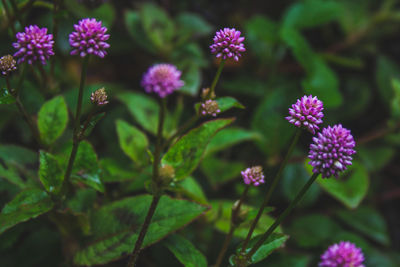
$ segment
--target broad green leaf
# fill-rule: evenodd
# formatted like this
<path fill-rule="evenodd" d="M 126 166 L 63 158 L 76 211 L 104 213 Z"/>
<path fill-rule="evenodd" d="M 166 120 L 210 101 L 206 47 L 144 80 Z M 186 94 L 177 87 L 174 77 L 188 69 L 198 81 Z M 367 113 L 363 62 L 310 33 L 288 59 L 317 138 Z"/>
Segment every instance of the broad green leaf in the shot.
<path fill-rule="evenodd" d="M 152 196 L 148 195 L 141 195 L 120 200 L 104 206 L 92 214 L 91 219 L 93 236 L 92 240 L 87 247 L 77 252 L 74 258 L 75 264 L 82 265 L 87 265 L 104 264 L 132 252 L 135 243 L 142 224 L 152 201 Z M 206 207 L 188 201 L 177 199 L 173 199 L 167 196 L 162 196 L 158 205 L 143 243 L 143 247 L 149 246 L 189 223 L 205 211 Z"/>
<path fill-rule="evenodd" d="M 201 186 L 196 180 L 195 178 L 191 177 L 187 177 L 187 178 L 181 181 L 173 188 L 171 188 L 171 190 L 182 194 L 190 199 L 191 199 L 201 204 L 208 204 L 208 202 L 204 192 Z"/>
<path fill-rule="evenodd" d="M 188 240 L 181 236 L 176 234 L 170 236 L 162 242 L 164 246 L 166 246 L 175 256 L 185 267 L 207 267 L 207 260 L 205 256 Z"/>
<path fill-rule="evenodd" d="M 8 145 L 10 144 L 6 145 L 0 145 L 0 158 L 6 162 L 16 163 L 21 164 L 33 164 L 37 162 L 37 153 L 29 149 L 20 146 L 12 145 Z"/>
<path fill-rule="evenodd" d="M 216 157 L 211 156 L 207 156 L 202 162 L 200 167 L 202 171 L 206 176 L 210 184 L 215 188 L 234 179 L 239 179 L 240 175 L 240 172 L 246 168 L 246 166 L 243 162 L 237 161 L 228 161 L 220 159 Z"/>
<path fill-rule="evenodd" d="M 194 171 L 200 162 L 207 145 L 211 139 L 217 132 L 233 122 L 235 119 L 219 119 L 204 123 L 197 128 L 194 129 L 177 141 L 167 152 L 162 159 L 162 163 L 170 165 L 175 169 L 175 179 L 178 180 L 184 179 Z"/>
<path fill-rule="evenodd" d="M 367 257 L 365 257 L 365 266 L 372 267 L 398 267 L 399 265 L 399 260 L 396 261 L 394 258 L 385 251 L 385 253 L 376 249 L 371 249 L 369 252 Z"/>
<path fill-rule="evenodd" d="M 51 100 L 47 101 L 41 108 L 38 114 L 38 127 L 40 134 L 42 140 L 47 144 L 52 144 L 63 133 L 67 125 L 68 119 L 68 113 L 67 106 L 63 97 L 61 96 L 57 96 Z"/>
<path fill-rule="evenodd" d="M 176 24 L 178 28 L 177 30 L 178 32 L 177 36 L 180 38 L 185 40 L 193 36 L 199 37 L 202 36 L 206 36 L 211 33 L 213 29 L 212 25 L 203 19 L 203 17 L 196 14 L 195 13 L 183 12 L 178 15 L 176 19 Z"/>
<path fill-rule="evenodd" d="M 259 248 L 253 255 L 251 258 L 251 263 L 253 264 L 261 261 L 267 257 L 274 251 L 284 246 L 285 243 L 289 237 L 287 235 L 279 233 L 272 233 L 268 238 Z M 261 239 L 262 235 L 260 235 L 250 240 L 250 241 L 246 250 L 246 251 L 250 251 L 255 244 Z M 242 249 L 241 248 L 241 245 L 239 245 L 238 250 Z"/>
<path fill-rule="evenodd" d="M 349 170 L 347 171 L 338 178 L 337 179 L 333 177 L 322 179 L 324 178 L 319 177 L 316 182 L 320 185 L 322 189 L 335 198 L 341 202 L 346 206 L 351 209 L 355 208 L 359 205 L 366 195 L 368 190 L 369 184 L 369 179 L 368 174 L 364 166 L 357 162 L 353 162 L 353 165 L 349 167 Z"/>
<path fill-rule="evenodd" d="M 207 145 L 206 156 L 211 154 L 225 149 L 236 144 L 246 141 L 255 140 L 261 140 L 261 135 L 255 132 L 252 132 L 244 129 L 233 127 L 231 127 L 217 133 L 211 140 L 208 146 Z"/>
<path fill-rule="evenodd" d="M 99 166 L 97 156 L 95 151 L 91 144 L 86 141 L 82 141 L 79 145 L 75 161 L 73 167 L 71 178 L 75 181 L 81 182 L 95 189 L 100 192 L 104 192 L 104 186 L 101 180 L 100 175 L 101 170 Z"/>
<path fill-rule="evenodd" d="M 145 134 L 135 127 L 122 120 L 117 120 L 116 125 L 117 132 L 120 146 L 123 151 L 128 156 L 136 163 L 140 165 L 144 165 L 149 161 L 147 152 L 149 143 L 147 138 Z"/>
<path fill-rule="evenodd" d="M 364 146 L 360 146 L 357 148 L 357 152 L 364 166 L 370 171 L 377 171 L 383 168 L 387 164 L 388 164 L 393 157 L 396 151 L 397 150 L 393 147 L 389 146 L 382 146 L 370 147 Z"/>
<path fill-rule="evenodd" d="M 215 200 L 211 202 L 212 208 L 207 214 L 207 221 L 213 223 L 215 228 L 220 231 L 226 234 L 228 233 L 230 228 L 232 208 L 234 201 L 224 200 Z M 235 231 L 233 235 L 242 239 L 247 238 L 248 231 L 254 217 L 250 215 L 256 208 L 246 205 L 242 205 L 241 209 L 249 211 L 249 216 L 246 221 L 239 225 L 239 226 Z M 271 217 L 264 213 L 261 217 L 254 231 L 253 236 L 255 236 L 263 233 L 274 223 L 275 219 Z M 274 231 L 279 233 L 281 232 L 281 228 L 279 227 Z"/>
<path fill-rule="evenodd" d="M 30 219 L 35 218 L 40 215 L 49 211 L 53 206 L 53 204 L 48 194 L 42 190 L 35 188 L 31 188 L 33 189 L 28 189 L 21 192 L 10 202 L 5 205 L 0 215 L 0 233 L 1 233 L 19 223 L 24 222 Z"/>
<path fill-rule="evenodd" d="M 17 170 L 14 168 L 10 166 L 8 168 L 4 168 L 2 164 L 0 164 L 0 178 L 2 178 L 8 181 L 13 184 L 17 185 L 19 188 L 23 188 L 26 186 L 24 181 L 21 178 Z"/>
<path fill-rule="evenodd" d="M 82 213 L 91 210 L 96 199 L 96 192 L 94 189 L 88 188 L 90 189 L 81 189 L 77 190 L 74 196 L 67 201 L 67 205 L 69 209 L 70 209 L 75 213 Z"/>
<path fill-rule="evenodd" d="M 125 25 L 129 34 L 137 44 L 138 44 L 144 49 L 153 54 L 157 54 L 158 52 L 151 41 L 149 39 L 144 31 L 143 27 L 142 27 L 139 13 L 136 11 L 127 10 L 124 15 L 124 19 Z"/>
<path fill-rule="evenodd" d="M 318 248 L 323 244 L 330 241 L 332 233 L 336 233 L 341 230 L 340 226 L 336 223 L 329 217 L 317 214 L 311 214 L 304 216 L 300 217 L 293 221 L 288 230 L 288 233 L 298 245 L 303 248 Z"/>
<path fill-rule="evenodd" d="M 395 62 L 388 58 L 384 56 L 379 56 L 377 60 L 377 65 L 375 75 L 376 82 L 378 86 L 380 96 L 382 100 L 386 107 L 390 107 L 394 96 L 395 96 L 392 85 L 392 79 L 400 79 L 400 68 Z"/>
<path fill-rule="evenodd" d="M 128 169 L 127 168 L 123 163 L 122 165 L 119 161 L 109 158 L 104 158 L 99 161 L 99 164 L 102 171 L 102 178 L 103 182 L 108 183 L 116 182 L 120 182 L 134 179 L 136 175 L 135 171 Z"/>
<path fill-rule="evenodd" d="M 0 87 L 0 104 L 11 104 L 15 103 L 15 98 L 10 94 L 6 88 Z"/>
<path fill-rule="evenodd" d="M 384 245 L 389 246 L 390 242 L 389 235 L 386 223 L 384 218 L 379 214 L 377 210 L 369 207 L 359 207 L 358 209 L 351 211 L 345 210 L 341 210 L 336 213 L 339 218 L 345 223 L 356 230 L 376 241 Z"/>
<path fill-rule="evenodd" d="M 341 5 L 337 1 L 327 0 L 307 0 L 291 5 L 284 17 L 283 20 L 284 27 L 288 27 L 302 29 L 302 28 L 315 27 L 324 24 L 333 20 L 337 18 L 341 15 L 342 9 Z"/>
<path fill-rule="evenodd" d="M 61 188 L 64 178 L 64 174 L 55 156 L 54 156 L 49 153 L 44 151 L 40 151 L 39 158 L 40 163 L 39 168 L 39 178 L 44 187 L 48 192 L 57 194 Z"/>
<path fill-rule="evenodd" d="M 178 90 L 181 92 L 186 93 L 190 95 L 195 96 L 198 94 L 201 84 L 202 77 L 200 68 L 195 64 L 191 64 L 183 73 L 182 75 L 182 79 L 184 82 L 184 86 Z"/>

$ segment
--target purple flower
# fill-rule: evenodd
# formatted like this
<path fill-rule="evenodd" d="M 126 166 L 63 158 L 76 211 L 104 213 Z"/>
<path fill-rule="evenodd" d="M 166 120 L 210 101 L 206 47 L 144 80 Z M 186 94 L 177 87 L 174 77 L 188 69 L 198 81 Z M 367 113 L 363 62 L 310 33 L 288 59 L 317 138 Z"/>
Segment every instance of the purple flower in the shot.
<path fill-rule="evenodd" d="M 230 29 L 231 28 L 225 28 L 218 31 L 213 39 L 214 43 L 210 47 L 212 53 L 215 54 L 217 58 L 222 57 L 223 59 L 232 58 L 237 62 L 241 56 L 241 52 L 247 51 L 246 50 L 243 43 L 245 37 L 240 37 L 241 33 L 234 28 Z"/>
<path fill-rule="evenodd" d="M 352 164 L 352 155 L 357 152 L 353 149 L 355 146 L 355 142 L 350 130 L 343 128 L 341 124 L 331 127 L 323 128 L 322 132 L 318 133 L 317 137 L 313 137 L 313 142 L 310 146 L 310 151 L 308 157 L 312 160 L 308 163 L 313 166 L 313 173 L 322 173 L 322 178 L 327 178 L 333 175 L 338 178 L 339 173 L 347 169 L 347 166 Z"/>
<path fill-rule="evenodd" d="M 319 130 L 319 127 L 317 125 L 323 123 L 322 119 L 324 115 L 322 111 L 323 111 L 323 103 L 316 97 L 311 96 L 304 96 L 300 99 L 298 99 L 296 103 L 292 105 L 292 108 L 289 108 L 289 112 L 290 116 L 286 117 L 289 122 L 298 127 L 302 127 L 306 129 L 313 134 L 315 134 L 315 130 Z"/>
<path fill-rule="evenodd" d="M 201 113 L 203 116 L 210 115 L 214 117 L 216 117 L 219 112 L 220 114 L 221 110 L 219 108 L 217 101 L 209 99 L 202 103 L 201 106 Z"/>
<path fill-rule="evenodd" d="M 253 166 L 255 167 L 248 168 L 245 170 L 241 172 L 241 174 L 243 178 L 245 184 L 251 184 L 255 186 L 257 186 L 265 182 L 264 179 L 263 171 L 261 166 Z"/>
<path fill-rule="evenodd" d="M 148 70 L 143 76 L 141 83 L 147 93 L 151 93 L 153 92 L 158 94 L 162 98 L 163 98 L 172 93 L 176 90 L 180 89 L 185 83 L 180 79 L 181 73 L 174 65 L 170 64 L 156 64 L 148 69 Z"/>
<path fill-rule="evenodd" d="M 319 267 L 364 267 L 363 263 L 364 259 L 364 256 L 360 248 L 357 248 L 353 243 L 341 241 L 340 243 L 331 245 L 321 256 L 321 262 L 319 263 Z"/>
<path fill-rule="evenodd" d="M 36 25 L 32 25 L 25 28 L 25 32 L 20 32 L 16 34 L 17 42 L 12 44 L 18 51 L 14 55 L 17 59 L 18 65 L 26 61 L 30 64 L 32 64 L 37 61 L 39 61 L 44 65 L 50 56 L 54 55 L 53 46 L 54 43 L 52 34 L 47 34 L 48 28 L 40 28 Z"/>
<path fill-rule="evenodd" d="M 82 58 L 89 54 L 92 54 L 102 58 L 107 54 L 106 49 L 111 46 L 106 42 L 109 38 L 109 34 L 106 34 L 107 28 L 102 26 L 102 22 L 93 18 L 91 19 L 87 18 L 79 21 L 79 24 L 74 25 L 75 32 L 72 32 L 69 36 L 69 42 L 73 49 L 70 54 L 75 55 L 79 54 Z"/>

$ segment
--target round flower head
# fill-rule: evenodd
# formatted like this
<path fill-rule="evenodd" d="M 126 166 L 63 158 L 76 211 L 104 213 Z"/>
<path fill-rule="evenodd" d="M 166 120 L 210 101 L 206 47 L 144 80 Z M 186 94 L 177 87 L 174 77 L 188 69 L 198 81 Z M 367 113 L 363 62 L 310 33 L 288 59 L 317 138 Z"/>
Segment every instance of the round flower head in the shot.
<path fill-rule="evenodd" d="M 0 70 L 3 75 L 6 76 L 17 69 L 16 65 L 16 61 L 14 59 L 11 55 L 6 55 L 0 58 Z"/>
<path fill-rule="evenodd" d="M 25 28 L 25 32 L 20 32 L 16 34 L 17 42 L 12 44 L 18 51 L 14 55 L 17 59 L 18 64 L 25 62 L 32 64 L 37 61 L 39 61 L 44 65 L 50 56 L 54 55 L 53 46 L 54 43 L 52 34 L 47 34 L 47 28 L 40 28 L 36 25 L 32 25 Z"/>
<path fill-rule="evenodd" d="M 306 129 L 313 134 L 315 134 L 315 130 L 319 130 L 318 124 L 320 124 L 323 122 L 322 119 L 324 115 L 322 111 L 323 111 L 323 105 L 322 101 L 318 100 L 318 98 L 311 95 L 309 96 L 304 96 L 300 99 L 298 99 L 296 103 L 292 105 L 292 108 L 289 108 L 289 112 L 290 116 L 286 117 L 289 122 L 298 127 L 302 127 Z"/>
<path fill-rule="evenodd" d="M 93 18 L 91 19 L 87 18 L 79 21 L 79 23 L 74 25 L 75 31 L 69 35 L 69 42 L 73 49 L 70 54 L 75 55 L 79 54 L 82 58 L 89 54 L 92 54 L 102 58 L 107 54 L 106 49 L 111 46 L 106 42 L 109 38 L 109 34 L 106 34 L 107 28 L 102 26 L 102 22 Z"/>
<path fill-rule="evenodd" d="M 236 30 L 235 28 L 229 29 L 231 28 L 225 28 L 218 31 L 213 39 L 214 43 L 210 47 L 212 53 L 215 54 L 217 58 L 222 57 L 223 59 L 232 58 L 237 62 L 241 56 L 241 52 L 246 51 L 243 42 L 245 38 L 240 36 L 241 32 Z"/>
<path fill-rule="evenodd" d="M 338 178 L 339 173 L 347 169 L 347 166 L 352 164 L 352 155 L 356 153 L 354 149 L 355 145 L 355 141 L 349 129 L 343 128 L 341 124 L 325 128 L 315 137 L 313 137 L 313 142 L 310 146 L 310 151 L 308 157 L 312 160 L 308 163 L 313 166 L 313 173 L 322 173 L 322 178 L 327 178 L 333 175 Z"/>
<path fill-rule="evenodd" d="M 180 79 L 181 73 L 174 65 L 170 64 L 156 64 L 148 69 L 148 70 L 143 76 L 141 83 L 147 93 L 151 93 L 153 92 L 158 94 L 162 98 L 163 98 L 172 93 L 176 90 L 180 89 L 185 83 Z"/>
<path fill-rule="evenodd" d="M 245 170 L 241 172 L 241 174 L 243 178 L 245 184 L 251 184 L 255 186 L 257 186 L 265 182 L 264 179 L 263 171 L 261 166 L 253 166 L 255 167 L 248 168 Z"/>
<path fill-rule="evenodd" d="M 103 106 L 109 103 L 107 100 L 108 97 L 106 92 L 105 89 L 106 88 L 101 88 L 92 93 L 90 98 L 92 103 L 98 106 Z"/>
<path fill-rule="evenodd" d="M 340 243 L 331 245 L 321 256 L 321 260 L 318 267 L 364 267 L 363 263 L 364 259 L 363 253 L 362 253 L 361 249 L 356 247 L 353 243 L 341 241 Z"/>
<path fill-rule="evenodd" d="M 201 113 L 203 116 L 210 115 L 214 117 L 216 117 L 218 113 L 220 113 L 221 112 L 218 105 L 217 101 L 209 99 L 210 100 L 207 100 L 203 103 L 201 105 Z"/>

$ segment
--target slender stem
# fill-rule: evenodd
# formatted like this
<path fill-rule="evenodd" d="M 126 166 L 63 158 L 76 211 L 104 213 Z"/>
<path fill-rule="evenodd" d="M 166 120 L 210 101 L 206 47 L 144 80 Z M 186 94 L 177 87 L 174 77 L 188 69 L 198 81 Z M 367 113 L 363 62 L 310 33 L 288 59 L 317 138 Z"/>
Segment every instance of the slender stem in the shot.
<path fill-rule="evenodd" d="M 73 133 L 73 144 L 71 152 L 66 171 L 63 182 L 62 188 L 62 192 L 66 193 L 67 187 L 65 186 L 69 185 L 69 180 L 72 172 L 72 168 L 74 163 L 80 142 L 79 138 L 80 132 L 80 120 L 82 105 L 83 94 L 86 77 L 87 70 L 89 59 L 89 55 L 83 59 L 83 63 L 81 73 L 81 77 L 78 96 L 76 113 L 75 118 Z"/>
<path fill-rule="evenodd" d="M 21 24 L 22 26 L 22 22 L 19 12 L 18 7 L 15 1 L 14 0 L 10 0 L 10 2 L 14 12 L 14 16 L 15 15 L 17 19 Z"/>
<path fill-rule="evenodd" d="M 197 115 L 195 115 L 193 116 L 181 126 L 178 129 L 168 140 L 164 143 L 163 148 L 168 148 L 171 144 L 175 138 L 179 137 L 181 135 L 196 122 L 199 118 L 199 116 Z"/>
<path fill-rule="evenodd" d="M 144 240 L 145 234 L 146 234 L 152 218 L 155 212 L 157 205 L 158 204 L 161 197 L 161 195 L 154 195 L 150 207 L 143 224 L 134 248 L 133 252 L 130 257 L 128 263 L 127 267 L 134 267 L 138 256 L 141 250 L 141 246 Z"/>
<path fill-rule="evenodd" d="M 281 177 L 283 171 L 294 149 L 294 148 L 298 141 L 301 134 L 301 129 L 297 129 L 296 133 L 285 157 L 281 164 L 279 169 L 275 177 L 266 194 L 263 202 L 257 214 L 255 219 L 254 219 L 250 228 L 247 236 L 244 242 L 243 243 L 241 251 L 242 253 L 245 251 L 257 224 L 263 212 L 269 201 L 271 196 L 275 189 Z"/>
<path fill-rule="evenodd" d="M 240 211 L 240 208 L 246 196 L 249 189 L 249 185 L 247 185 L 241 196 L 241 197 L 232 211 L 230 229 L 225 239 L 222 247 L 220 251 L 215 264 L 214 267 L 219 267 L 222 262 L 222 261 L 230 243 L 233 236 L 234 232 L 240 223 L 239 220 L 238 216 Z"/>
<path fill-rule="evenodd" d="M 215 76 L 210 88 L 210 95 L 214 95 L 215 93 L 215 88 L 217 83 L 219 79 L 225 63 L 225 60 L 223 59 L 220 64 L 218 68 Z"/>
<path fill-rule="evenodd" d="M 159 177 L 159 172 L 160 156 L 162 148 L 161 141 L 162 141 L 163 133 L 164 120 L 166 111 L 166 100 L 164 97 L 161 104 L 158 123 L 157 136 L 153 164 L 153 174 L 152 178 L 153 186 L 155 186 L 155 192 L 153 192 L 153 199 L 141 229 L 133 251 L 129 259 L 127 267 L 134 267 L 137 259 L 140 253 L 142 244 L 143 242 L 152 218 L 155 212 L 157 206 L 162 194 L 158 184 L 160 184 Z"/>
<path fill-rule="evenodd" d="M 58 21 L 59 23 L 58 14 L 59 10 L 62 4 L 62 0 L 56 0 L 54 1 L 53 10 L 53 31 L 52 29 L 53 39 L 56 43 L 57 42 L 58 30 Z M 53 56 L 50 63 L 50 75 L 53 79 L 54 78 L 55 62 L 55 57 Z M 55 50 L 57 46 L 54 46 L 54 48 Z M 56 51 L 55 51 L 56 53 L 58 52 Z"/>
<path fill-rule="evenodd" d="M 290 213 L 294 208 L 301 200 L 304 195 L 317 178 L 319 175 L 319 173 L 314 173 L 296 196 L 285 210 L 276 220 L 269 228 L 264 234 L 260 240 L 256 243 L 247 255 L 248 260 L 251 257 L 267 239 L 273 232 Z"/>

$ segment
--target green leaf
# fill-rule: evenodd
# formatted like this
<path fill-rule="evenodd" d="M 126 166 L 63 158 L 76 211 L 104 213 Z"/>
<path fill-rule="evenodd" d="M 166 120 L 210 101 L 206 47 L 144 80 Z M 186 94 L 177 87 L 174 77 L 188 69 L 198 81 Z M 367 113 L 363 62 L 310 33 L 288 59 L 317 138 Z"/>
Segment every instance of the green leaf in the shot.
<path fill-rule="evenodd" d="M 114 6 L 110 3 L 105 3 L 96 8 L 89 8 L 84 6 L 80 1 L 74 0 L 70 0 L 65 3 L 68 10 L 69 11 L 77 16 L 77 17 L 82 18 L 101 18 L 103 25 L 110 29 L 115 18 L 116 12 Z"/>
<path fill-rule="evenodd" d="M 25 183 L 20 177 L 17 170 L 14 168 L 10 166 L 8 168 L 4 168 L 2 164 L 0 164 L 0 178 L 2 178 L 8 181 L 13 184 L 17 185 L 19 188 L 23 188 L 26 186 Z"/>
<path fill-rule="evenodd" d="M 251 264 L 253 264 L 261 261 L 267 257 L 274 251 L 284 246 L 285 243 L 289 237 L 287 235 L 279 233 L 272 233 L 268 238 L 259 248 L 253 255 L 251 258 Z M 262 235 L 260 235 L 250 240 L 250 241 L 246 250 L 246 251 L 250 251 L 255 244 L 261 239 Z M 238 250 L 241 250 L 241 245 L 239 245 Z"/>
<path fill-rule="evenodd" d="M 368 146 L 370 147 L 364 146 L 360 146 L 357 148 L 357 152 L 364 166 L 370 171 L 377 171 L 381 169 L 387 165 L 393 157 L 396 151 L 395 147 L 389 146 L 378 146 L 374 147 Z"/>
<path fill-rule="evenodd" d="M 117 132 L 120 146 L 126 155 L 130 157 L 134 162 L 140 165 L 146 164 L 149 160 L 147 151 L 149 143 L 146 135 L 139 130 L 135 127 L 122 120 L 117 120 L 116 124 L 117 128 Z"/>
<path fill-rule="evenodd" d="M 213 156 L 207 156 L 202 162 L 200 167 L 202 171 L 206 176 L 210 184 L 215 188 L 234 179 L 239 179 L 241 171 L 247 167 L 243 162 L 237 161 L 229 161 L 223 160 Z"/>
<path fill-rule="evenodd" d="M 198 94 L 201 84 L 202 77 L 200 68 L 195 64 L 190 64 L 190 66 L 183 72 L 182 79 L 184 82 L 184 86 L 178 91 L 191 95 L 191 96 L 195 96 Z"/>
<path fill-rule="evenodd" d="M 182 39 L 187 39 L 193 36 L 199 37 L 202 36 L 206 36 L 210 34 L 212 32 L 213 28 L 211 24 L 210 24 L 206 21 L 200 16 L 194 13 L 184 12 L 178 15 L 176 19 L 176 24 L 178 28 L 177 31 L 177 36 Z"/>
<path fill-rule="evenodd" d="M 35 164 L 37 161 L 37 153 L 29 149 L 20 146 L 12 145 L 0 145 L 0 158 L 6 162 L 8 163 L 29 164 Z"/>
<path fill-rule="evenodd" d="M 333 177 L 326 179 L 319 177 L 316 182 L 321 186 L 322 189 L 335 198 L 341 202 L 349 208 L 354 209 L 359 205 L 366 195 L 368 190 L 369 184 L 369 179 L 368 174 L 364 166 L 357 162 L 353 162 L 353 165 L 343 174 L 337 179 Z"/>
<path fill-rule="evenodd" d="M 384 218 L 379 213 L 377 210 L 369 207 L 359 207 L 358 209 L 351 211 L 341 210 L 336 213 L 339 218 L 345 223 L 357 231 L 386 246 L 390 246 L 390 240 L 388 231 L 386 223 Z"/>
<path fill-rule="evenodd" d="M 41 108 L 38 114 L 38 127 L 40 134 L 42 140 L 47 144 L 52 144 L 63 133 L 67 125 L 68 119 L 68 113 L 67 106 L 63 97 L 61 96 L 57 96 L 51 100 L 47 101 Z"/>
<path fill-rule="evenodd" d="M 279 251 L 276 253 L 274 253 L 274 257 L 271 257 L 268 261 L 268 265 L 273 266 L 281 266 L 300 267 L 307 267 L 311 266 L 310 264 L 311 260 L 311 256 L 306 254 L 298 254 L 288 253 L 283 250 L 284 251 Z"/>
<path fill-rule="evenodd" d="M 64 178 L 64 174 L 55 156 L 51 155 L 51 154 L 44 151 L 40 151 L 39 158 L 40 163 L 39 168 L 39 178 L 44 187 L 48 192 L 57 194 L 61 188 Z"/>
<path fill-rule="evenodd" d="M 102 179 L 104 183 L 120 182 L 130 180 L 132 180 L 135 176 L 136 174 L 134 170 L 128 169 L 122 164 L 118 161 L 110 158 L 104 158 L 100 160 L 99 164 L 102 171 Z"/>
<path fill-rule="evenodd" d="M 392 85 L 394 93 L 394 97 L 392 100 L 391 105 L 391 109 L 392 117 L 396 118 L 397 120 L 400 116 L 400 80 L 398 79 L 392 79 Z"/>
<path fill-rule="evenodd" d="M 232 206 L 234 205 L 234 201 L 224 200 L 215 200 L 211 202 L 212 208 L 207 214 L 207 220 L 213 224 L 216 229 L 226 234 L 229 232 L 231 220 Z M 258 209 L 247 205 L 242 205 L 241 209 L 248 210 L 249 215 L 246 221 L 239 225 L 234 232 L 234 236 L 238 237 L 242 239 L 246 238 L 253 219 L 252 212 Z M 267 215 L 268 207 L 260 219 L 254 231 L 253 235 L 255 236 L 264 233 L 268 227 L 274 223 L 275 219 Z M 281 233 L 281 228 L 279 226 L 274 232 Z"/>
<path fill-rule="evenodd" d="M 94 149 L 90 143 L 86 141 L 82 141 L 79 145 L 75 161 L 73 166 L 71 178 L 75 181 L 81 182 L 87 185 L 100 192 L 104 193 L 104 186 L 100 178 L 100 174 L 101 170 L 100 170 L 96 153 Z"/>
<path fill-rule="evenodd" d="M 163 245 L 169 249 L 182 264 L 186 267 L 207 267 L 207 260 L 205 256 L 188 240 L 181 236 L 176 234 L 169 236 L 164 242 L 163 240 Z"/>
<path fill-rule="evenodd" d="M 204 192 L 200 184 L 192 177 L 187 177 L 187 178 L 181 181 L 173 188 L 171 188 L 171 190 L 182 194 L 190 199 L 204 205 L 208 204 L 208 202 Z"/>
<path fill-rule="evenodd" d="M 11 104 L 15 103 L 15 99 L 6 88 L 2 88 L 1 86 L 0 91 L 0 104 Z"/>
<path fill-rule="evenodd" d="M 395 94 L 394 93 L 392 85 L 392 79 L 400 79 L 400 68 L 395 62 L 388 58 L 384 56 L 379 56 L 377 60 L 377 69 L 375 75 L 376 82 L 378 86 L 379 92 L 382 100 L 386 107 L 390 107 Z"/>
<path fill-rule="evenodd" d="M 104 206 L 92 214 L 91 219 L 92 224 L 93 240 L 87 247 L 77 252 L 74 258 L 75 264 L 82 265 L 87 265 L 104 264 L 132 252 L 136 240 L 152 200 L 152 196 L 148 195 L 142 195 L 123 199 Z M 167 196 L 162 196 L 156 210 L 143 243 L 143 247 L 149 246 L 189 223 L 205 211 L 206 207 L 185 200 L 173 199 Z"/>
<path fill-rule="evenodd" d="M 105 116 L 105 112 L 104 112 L 97 114 L 92 117 L 89 121 L 88 125 L 84 133 L 84 136 L 88 137 L 93 130 L 97 123 Z"/>
<path fill-rule="evenodd" d="M 167 152 L 162 159 L 162 163 L 170 165 L 175 169 L 175 179 L 178 180 L 184 179 L 194 171 L 200 162 L 207 145 L 211 139 L 217 132 L 233 122 L 235 119 L 219 119 L 204 123 L 197 128 L 194 129 L 177 141 Z"/>
<path fill-rule="evenodd" d="M 340 226 L 336 223 L 329 217 L 317 214 L 312 214 L 300 217 L 293 221 L 288 230 L 289 234 L 297 244 L 299 246 L 303 248 L 317 248 L 329 241 L 332 237 L 332 233 L 336 233 L 341 230 Z"/>
<path fill-rule="evenodd" d="M 245 107 L 239 102 L 235 99 L 235 98 L 227 96 L 229 97 L 220 97 L 216 99 L 219 108 L 221 112 L 223 112 L 235 107 L 237 108 L 244 109 Z"/>
<path fill-rule="evenodd" d="M 40 215 L 49 211 L 53 207 L 53 203 L 47 193 L 41 190 L 36 188 L 31 188 L 33 189 L 28 189 L 21 192 L 10 202 L 5 205 L 0 215 L 0 233 L 1 233 L 19 223 L 24 222 L 30 219 L 35 218 Z"/>

